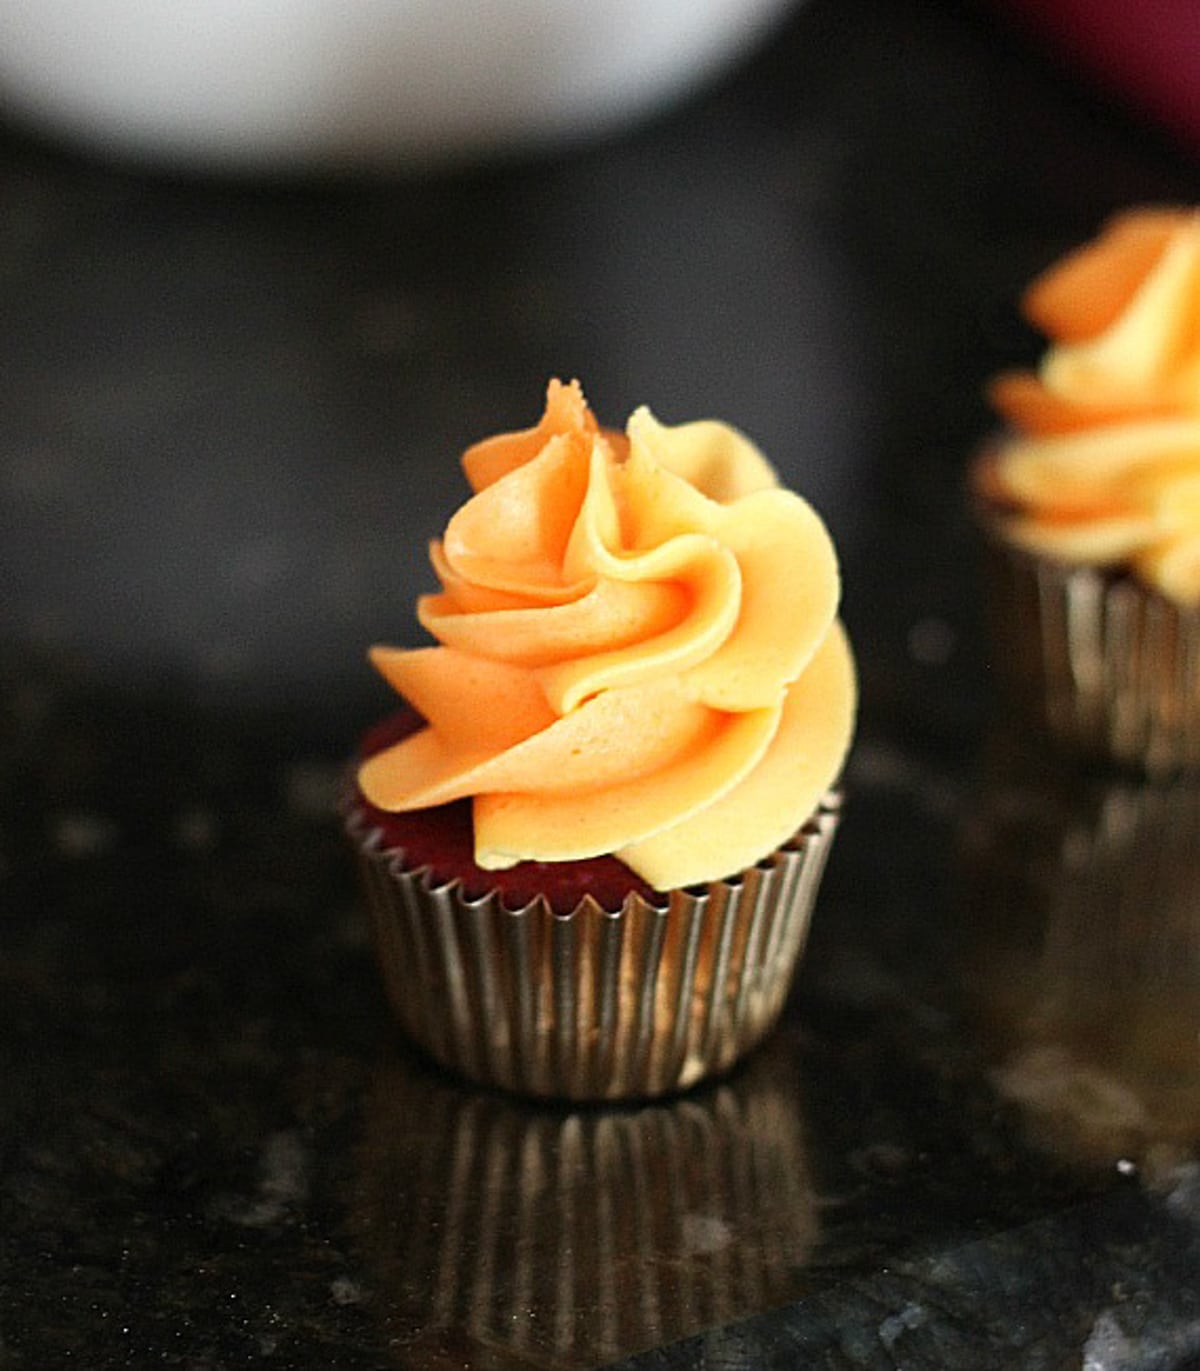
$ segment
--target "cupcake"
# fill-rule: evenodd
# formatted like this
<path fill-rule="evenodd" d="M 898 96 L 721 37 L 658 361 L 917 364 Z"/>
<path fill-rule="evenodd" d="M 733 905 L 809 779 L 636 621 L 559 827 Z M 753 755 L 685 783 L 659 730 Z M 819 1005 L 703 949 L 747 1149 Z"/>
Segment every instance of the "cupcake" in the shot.
<path fill-rule="evenodd" d="M 365 738 L 347 810 L 348 828 L 360 857 L 385 984 L 404 1027 L 435 1059 L 472 1079 L 527 1094 L 583 1100 L 659 1096 L 726 1069 L 772 1027 L 786 996 L 838 815 L 835 787 L 851 738 L 856 697 L 852 659 L 837 616 L 840 576 L 827 530 L 804 500 L 779 486 L 771 466 L 746 438 L 715 420 L 666 427 L 642 407 L 620 433 L 599 428 L 578 385 L 553 382 L 538 425 L 476 443 L 462 460 L 473 493 L 430 549 L 441 591 L 419 598 L 416 615 L 437 645 L 413 649 L 373 648 L 370 659 L 403 700 L 397 715 Z"/>
<path fill-rule="evenodd" d="M 1032 283 L 1023 300 L 1026 315 L 1051 341 L 1037 372 L 1016 371 L 995 378 L 989 396 L 1007 428 L 973 465 L 973 488 L 991 551 L 998 654 L 1023 702 L 1053 739 L 1075 754 L 1161 775 L 1200 768 L 1200 214 L 1187 210 L 1139 209 L 1116 216 L 1093 242 L 1071 253 Z"/>

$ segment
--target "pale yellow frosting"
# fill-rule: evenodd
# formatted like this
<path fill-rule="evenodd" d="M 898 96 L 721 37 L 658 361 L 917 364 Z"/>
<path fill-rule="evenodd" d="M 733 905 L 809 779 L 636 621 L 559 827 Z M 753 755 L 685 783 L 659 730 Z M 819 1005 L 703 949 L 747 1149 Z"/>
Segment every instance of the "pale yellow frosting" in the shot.
<path fill-rule="evenodd" d="M 472 796 L 477 864 L 493 870 L 522 860 L 563 861 L 613 853 L 656 889 L 667 889 L 726 877 L 765 857 L 803 825 L 840 771 L 852 734 L 856 692 L 852 658 L 836 615 L 840 589 L 836 555 L 823 523 L 804 500 L 779 486 L 768 462 L 743 435 L 713 420 L 664 427 L 645 407 L 634 412 L 623 435 L 599 429 L 577 384 L 550 383 L 545 414 L 537 427 L 478 443 L 462 459 L 475 495 L 456 513 L 430 555 L 443 589 L 418 601 L 418 617 L 440 645 L 412 650 L 374 647 L 370 658 L 387 680 L 426 718 L 429 727 L 363 763 L 358 780 L 368 800 L 387 811 L 418 809 Z"/>
<path fill-rule="evenodd" d="M 1037 372 L 999 376 L 990 393 L 1013 431 L 982 468 L 982 485 L 988 496 L 1012 510 L 1002 521 L 1006 535 L 1021 546 L 1073 563 L 1128 566 L 1146 582 L 1184 607 L 1200 606 L 1200 215 L 1191 211 L 1139 210 L 1117 217 L 1094 242 L 1074 252 L 1033 284 L 1025 300 L 1027 312 L 1053 339 Z"/>

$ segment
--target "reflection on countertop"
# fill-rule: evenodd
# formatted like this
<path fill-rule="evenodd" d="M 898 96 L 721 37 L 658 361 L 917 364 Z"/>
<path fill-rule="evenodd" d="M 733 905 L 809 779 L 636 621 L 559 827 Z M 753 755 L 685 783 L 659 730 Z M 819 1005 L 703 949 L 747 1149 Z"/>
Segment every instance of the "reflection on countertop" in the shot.
<path fill-rule="evenodd" d="M 1164 783 L 1075 772 L 1008 741 L 997 744 L 986 764 L 979 802 L 963 832 L 967 879 L 963 905 L 970 932 L 964 942 L 964 984 L 996 1089 L 1019 1108 L 1032 1138 L 1078 1163 L 1160 1168 L 1200 1139 L 1200 784 L 1185 779 Z"/>
<path fill-rule="evenodd" d="M 777 1040 L 728 1080 L 676 1099 L 636 1107 L 567 1109 L 540 1106 L 458 1084 L 413 1060 L 397 1057 L 377 1069 L 368 1100 L 352 1217 L 389 1336 L 419 1366 L 517 1364 L 561 1368 L 592 1366 L 778 1306 L 796 1297 L 818 1230 L 816 1202 L 808 1172 L 794 1056 Z"/>

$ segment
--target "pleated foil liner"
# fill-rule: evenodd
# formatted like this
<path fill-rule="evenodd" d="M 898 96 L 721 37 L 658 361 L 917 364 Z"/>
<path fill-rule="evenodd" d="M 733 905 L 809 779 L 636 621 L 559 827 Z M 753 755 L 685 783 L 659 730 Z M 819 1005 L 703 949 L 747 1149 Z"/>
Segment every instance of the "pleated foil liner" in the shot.
<path fill-rule="evenodd" d="M 1067 566 L 1007 545 L 994 534 L 990 541 L 991 602 L 1001 666 L 1032 717 L 1057 744 L 1079 757 L 1114 763 L 1158 778 L 1200 768 L 1200 611 L 1188 612 L 1129 577 L 1114 577 L 1097 568 Z"/>
<path fill-rule="evenodd" d="M 402 851 L 382 848 L 378 832 L 352 813 L 348 827 L 358 853 L 380 964 L 390 1000 L 407 1033 L 441 1064 L 477 1082 L 535 1096 L 581 1101 L 643 1098 L 677 1091 L 730 1067 L 765 1035 L 780 1015 L 807 932 L 813 903 L 838 820 L 838 797 L 829 795 L 806 826 L 769 858 L 732 879 L 670 892 L 659 906 L 631 893 L 617 912 L 605 910 L 588 896 L 568 915 L 556 914 L 541 897 L 522 908 L 508 909 L 495 892 L 469 900 L 458 882 L 435 886 L 426 869 L 408 870 Z"/>

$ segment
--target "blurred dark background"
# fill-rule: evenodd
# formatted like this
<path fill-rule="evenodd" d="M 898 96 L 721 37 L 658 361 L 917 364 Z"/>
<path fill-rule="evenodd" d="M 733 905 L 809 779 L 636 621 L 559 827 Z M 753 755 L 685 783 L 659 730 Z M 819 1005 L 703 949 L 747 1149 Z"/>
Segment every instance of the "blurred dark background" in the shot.
<path fill-rule="evenodd" d="M 712 414 L 743 427 L 828 518 L 847 560 L 847 612 L 869 657 L 892 616 L 871 611 L 872 596 L 905 597 L 905 582 L 930 562 L 934 604 L 897 606 L 899 630 L 928 614 L 947 615 L 965 548 L 958 492 L 963 461 L 990 422 L 979 397 L 983 377 L 1035 348 L 1015 315 L 1015 293 L 1031 273 L 1123 203 L 1192 197 L 1198 179 L 1191 149 L 1069 74 L 986 11 L 954 1 L 813 0 L 724 76 L 634 130 L 447 170 L 216 176 L 84 156 L 12 123 L 0 144 L 0 584 L 0 643 L 6 653 L 45 653 L 107 683 L 186 682 L 199 698 L 344 710 L 346 736 L 382 699 L 363 662 L 368 642 L 413 640 L 412 596 L 430 584 L 424 546 L 464 494 L 456 457 L 477 436 L 534 420 L 548 375 L 579 376 L 600 416 L 617 424 L 642 401 L 670 422 Z M 907 528 L 930 532 L 910 549 L 918 567 L 887 566 Z"/>

